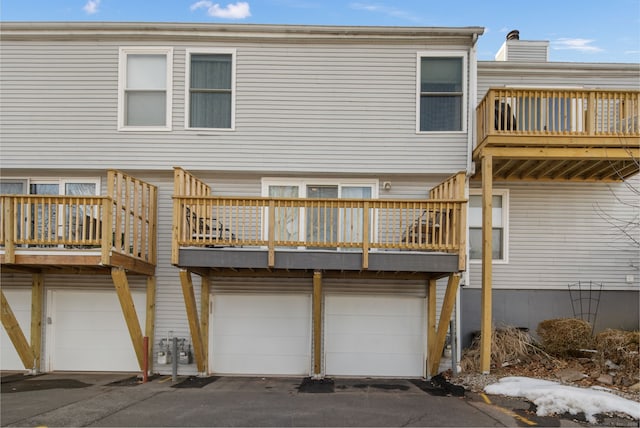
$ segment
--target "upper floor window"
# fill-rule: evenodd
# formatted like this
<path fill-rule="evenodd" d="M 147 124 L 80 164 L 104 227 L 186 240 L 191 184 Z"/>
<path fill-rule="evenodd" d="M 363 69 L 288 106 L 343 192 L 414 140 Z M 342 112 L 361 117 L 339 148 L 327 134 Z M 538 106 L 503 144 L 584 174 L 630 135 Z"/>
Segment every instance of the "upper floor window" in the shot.
<path fill-rule="evenodd" d="M 128 130 L 171 130 L 172 48 L 121 48 L 120 53 L 119 76 L 119 129 Z"/>
<path fill-rule="evenodd" d="M 234 129 L 234 103 L 235 69 L 234 62 L 235 50 L 217 50 L 213 51 L 193 50 L 187 50 L 187 70 L 186 97 L 187 101 L 186 128 L 217 129 Z"/>
<path fill-rule="evenodd" d="M 461 55 L 419 54 L 419 80 L 418 84 L 419 98 L 418 114 L 419 132 L 450 131 L 464 131 L 465 114 L 466 64 L 465 57 Z"/>
<path fill-rule="evenodd" d="M 506 262 L 508 259 L 507 255 L 508 231 L 508 190 L 494 190 L 492 201 L 492 260 Z M 471 261 L 482 259 L 482 197 L 481 190 L 471 189 L 469 200 L 469 235 L 470 257 Z"/>

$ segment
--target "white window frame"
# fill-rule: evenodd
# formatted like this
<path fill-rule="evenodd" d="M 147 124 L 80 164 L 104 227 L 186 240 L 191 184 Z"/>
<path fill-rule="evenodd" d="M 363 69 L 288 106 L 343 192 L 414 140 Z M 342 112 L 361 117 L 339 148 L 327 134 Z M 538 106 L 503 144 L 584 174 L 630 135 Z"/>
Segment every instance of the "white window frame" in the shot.
<path fill-rule="evenodd" d="M 172 119 L 173 65 L 173 47 L 121 47 L 119 50 L 118 92 L 118 131 L 172 131 Z M 127 70 L 127 59 L 130 54 L 147 55 L 166 55 L 166 114 L 164 126 L 131 126 L 125 125 L 125 97 Z"/>
<path fill-rule="evenodd" d="M 269 197 L 269 186 L 298 186 L 299 192 L 298 198 L 307 198 L 307 188 L 309 185 L 330 186 L 337 186 L 339 191 L 338 198 L 341 198 L 341 188 L 344 186 L 350 187 L 355 186 L 372 187 L 371 200 L 379 199 L 379 179 L 334 179 L 320 178 L 316 179 L 310 178 L 293 178 L 271 177 L 266 177 L 262 179 L 261 193 L 263 197 Z M 306 214 L 304 208 L 300 214 L 298 235 L 301 237 L 306 235 Z M 370 226 L 373 232 L 371 240 L 376 240 L 378 231 L 377 222 L 377 215 L 374 215 Z M 263 239 L 268 239 L 268 226 L 263 228 Z M 267 214 L 266 208 L 263 216 Z"/>
<path fill-rule="evenodd" d="M 501 211 L 502 213 L 503 235 L 502 239 L 503 251 L 503 259 L 492 259 L 492 264 L 509 264 L 509 189 L 493 189 L 492 196 L 501 196 L 502 200 L 502 207 Z M 482 196 L 482 189 L 469 189 L 469 196 Z M 483 259 L 472 259 L 469 255 L 469 262 L 472 264 L 481 264 Z M 468 225 L 469 229 L 471 229 L 471 224 Z"/>
<path fill-rule="evenodd" d="M 448 50 L 446 51 L 421 51 L 417 52 L 416 65 L 416 134 L 425 134 L 429 135 L 444 134 L 463 134 L 467 132 L 467 124 L 468 113 L 467 102 L 469 94 L 468 89 L 468 51 L 464 50 Z M 462 58 L 462 102 L 461 109 L 462 119 L 461 130 L 441 131 L 422 131 L 420 128 L 420 111 L 421 89 L 421 60 L 423 57 L 456 58 Z"/>
<path fill-rule="evenodd" d="M 75 177 L 71 178 L 67 177 L 59 178 L 39 177 L 37 178 L 11 178 L 3 179 L 3 181 L 12 182 L 16 182 L 20 181 L 25 183 L 25 194 L 32 195 L 30 187 L 33 184 L 37 185 L 40 184 L 54 184 L 58 186 L 58 196 L 67 196 L 65 192 L 66 184 L 70 184 L 77 183 L 86 184 L 88 183 L 95 184 L 95 196 L 100 196 L 101 192 L 101 177 Z M 61 234 L 63 226 L 62 217 L 58 216 L 56 227 L 58 228 L 56 233 Z M 97 209 L 94 214 L 97 215 Z"/>
<path fill-rule="evenodd" d="M 185 102 L 184 106 L 185 111 L 184 124 L 185 129 L 203 132 L 235 131 L 236 96 L 236 54 L 237 50 L 233 48 L 187 48 L 185 55 Z M 203 128 L 190 126 L 190 80 L 191 58 L 192 54 L 230 54 L 232 58 L 231 64 L 232 68 L 231 73 L 232 78 L 231 85 L 231 124 L 230 128 Z"/>
<path fill-rule="evenodd" d="M 29 185 L 30 183 L 28 178 L 0 178 L 0 182 L 3 183 L 11 184 L 15 184 L 20 183 L 23 187 L 23 193 L 21 194 L 28 194 L 29 190 Z"/>

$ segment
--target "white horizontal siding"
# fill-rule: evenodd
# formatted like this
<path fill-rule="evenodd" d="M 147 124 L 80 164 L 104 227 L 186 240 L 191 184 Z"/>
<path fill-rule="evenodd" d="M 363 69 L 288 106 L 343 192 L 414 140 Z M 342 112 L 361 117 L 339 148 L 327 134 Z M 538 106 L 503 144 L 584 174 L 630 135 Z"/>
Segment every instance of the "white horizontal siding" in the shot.
<path fill-rule="evenodd" d="M 526 64 L 516 64 L 505 62 L 494 62 L 478 61 L 477 103 L 482 100 L 490 87 L 518 86 L 523 87 L 588 88 L 611 89 L 640 89 L 640 65 L 626 64 L 615 67 L 609 64 L 598 67 L 593 64 L 544 63 Z"/>
<path fill-rule="evenodd" d="M 602 282 L 607 289 L 637 289 L 640 285 L 640 248 L 633 245 L 607 217 L 624 220 L 638 220 L 639 210 L 636 193 L 632 192 L 623 184 L 565 183 L 553 183 L 541 184 L 509 184 L 509 246 L 508 264 L 493 264 L 493 288 L 544 289 L 566 289 L 568 284 L 584 281 Z M 479 263 L 470 263 L 469 269 L 472 287 L 479 287 L 481 283 L 481 267 Z M 636 189 L 640 188 L 640 180 L 635 179 L 632 185 Z M 639 232 L 637 228 L 629 230 L 637 239 Z M 627 283 L 627 275 L 633 275 L 633 282 Z M 496 183 L 495 188 L 508 187 Z"/>
<path fill-rule="evenodd" d="M 353 173 L 373 171 L 384 173 L 449 173 L 466 168 L 466 133 L 416 134 L 416 52 L 432 49 L 425 44 L 375 43 L 312 44 L 274 42 L 270 43 L 228 42 L 199 44 L 203 47 L 237 48 L 236 103 L 236 130 L 217 132 L 184 130 L 184 95 L 185 48 L 198 48 L 197 43 L 167 41 L 148 44 L 174 47 L 174 71 L 172 132 L 117 132 L 118 49 L 126 43 L 110 42 L 3 42 L 0 65 L 3 112 L 0 118 L 3 141 L 3 165 L 19 168 L 99 168 L 106 164 L 116 164 L 123 169 L 170 169 L 176 162 L 189 169 L 228 171 L 268 171 Z M 465 48 L 440 44 L 433 49 Z M 36 158 L 31 154 L 36 151 L 41 155 Z"/>

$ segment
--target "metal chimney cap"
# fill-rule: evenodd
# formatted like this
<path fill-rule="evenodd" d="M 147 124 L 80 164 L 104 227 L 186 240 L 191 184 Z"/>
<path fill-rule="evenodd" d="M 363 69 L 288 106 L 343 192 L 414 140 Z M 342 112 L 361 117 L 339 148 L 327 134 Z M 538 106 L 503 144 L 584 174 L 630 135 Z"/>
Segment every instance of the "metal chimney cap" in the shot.
<path fill-rule="evenodd" d="M 519 30 L 513 30 L 509 32 L 506 37 L 506 40 L 519 40 Z"/>

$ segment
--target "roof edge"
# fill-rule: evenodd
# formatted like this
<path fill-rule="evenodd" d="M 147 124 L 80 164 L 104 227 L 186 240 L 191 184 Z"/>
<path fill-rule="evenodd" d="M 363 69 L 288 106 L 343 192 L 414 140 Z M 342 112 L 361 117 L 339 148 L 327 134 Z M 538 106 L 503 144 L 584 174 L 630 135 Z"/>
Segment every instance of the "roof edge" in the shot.
<path fill-rule="evenodd" d="M 298 37 L 327 39 L 336 38 L 386 38 L 393 39 L 402 38 L 467 37 L 471 38 L 484 34 L 484 27 L 413 27 L 302 25 L 258 24 L 181 23 L 139 22 L 48 22 L 4 21 L 0 27 L 2 38 L 75 37 L 92 35 L 98 37 L 140 36 L 153 37 L 159 36 L 188 37 L 247 37 L 292 38 Z"/>
<path fill-rule="evenodd" d="M 513 70 L 523 69 L 527 71 L 536 72 L 556 70 L 572 70 L 576 71 L 585 70 L 591 71 L 598 70 L 617 71 L 640 72 L 640 63 L 599 63 L 577 62 L 555 62 L 551 61 L 545 62 L 509 61 L 483 60 L 479 60 L 477 64 L 479 72 L 484 71 Z"/>

